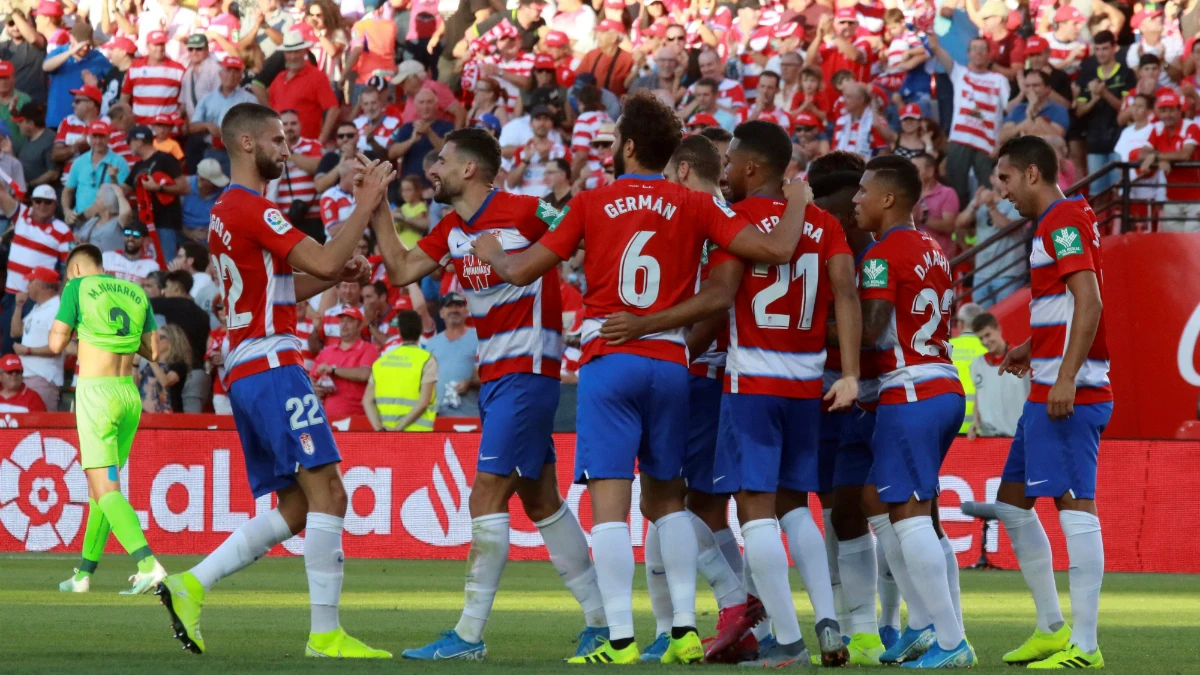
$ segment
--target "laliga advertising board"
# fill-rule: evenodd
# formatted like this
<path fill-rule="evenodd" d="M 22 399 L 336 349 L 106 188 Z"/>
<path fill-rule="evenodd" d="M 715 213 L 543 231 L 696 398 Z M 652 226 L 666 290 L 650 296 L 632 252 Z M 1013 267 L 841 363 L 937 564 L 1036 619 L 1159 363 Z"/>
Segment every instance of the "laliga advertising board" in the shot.
<path fill-rule="evenodd" d="M 347 432 L 334 434 L 344 455 L 344 481 L 350 497 L 344 546 L 349 557 L 466 560 L 471 527 L 467 504 L 479 442 L 478 434 L 385 434 Z M 122 472 L 121 483 L 155 551 L 164 554 L 207 554 L 253 514 L 270 507 L 270 496 L 255 502 L 248 491 L 240 448 L 234 431 L 143 430 L 139 434 L 129 463 Z M 1200 539 L 1176 535 L 1200 529 L 1200 495 L 1191 489 L 1189 473 L 1178 468 L 1200 466 L 1200 441 L 1103 441 L 1098 491 L 1105 534 L 1107 568 L 1111 571 L 1200 572 Z M 86 515 L 87 493 L 74 430 L 0 429 L 0 552 L 38 551 L 79 553 Z M 1011 570 L 1017 567 L 1005 534 L 994 527 L 985 543 L 980 541 L 980 526 L 957 508 L 962 501 L 994 499 L 1008 445 L 1005 439 L 959 440 L 951 451 L 942 475 L 942 521 L 963 566 L 975 562 L 982 542 L 994 563 Z M 568 483 L 573 464 L 574 435 L 555 436 L 560 485 L 586 531 L 591 529 L 591 509 L 583 487 Z M 547 560 L 539 533 L 514 502 L 511 557 L 520 560 Z M 1052 504 L 1043 500 L 1041 517 L 1051 539 L 1057 569 L 1066 569 L 1066 550 Z M 275 548 L 273 555 L 300 555 L 303 550 L 302 535 Z M 630 532 L 640 548 L 646 525 L 634 507 Z M 109 553 L 120 551 L 115 538 L 109 541 Z M 634 483 L 633 504 L 640 496 Z"/>

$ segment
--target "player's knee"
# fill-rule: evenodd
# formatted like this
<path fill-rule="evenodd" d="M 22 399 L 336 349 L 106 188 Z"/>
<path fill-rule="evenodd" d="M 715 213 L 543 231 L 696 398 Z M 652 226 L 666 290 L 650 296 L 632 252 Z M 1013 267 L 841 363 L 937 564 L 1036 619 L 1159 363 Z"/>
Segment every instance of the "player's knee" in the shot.
<path fill-rule="evenodd" d="M 113 466 L 88 469 L 86 473 L 88 483 L 89 497 L 95 501 L 106 494 L 120 489 L 118 468 L 114 465 Z"/>
<path fill-rule="evenodd" d="M 514 492 L 509 477 L 499 476 L 481 471 L 477 473 L 472 489 L 468 504 L 471 517 L 476 518 L 488 515 L 508 512 L 508 502 Z"/>
<path fill-rule="evenodd" d="M 838 503 L 834 505 L 831 514 L 831 523 L 839 540 L 846 541 L 854 539 L 864 535 L 869 531 L 865 515 L 860 504 L 851 505 Z"/>

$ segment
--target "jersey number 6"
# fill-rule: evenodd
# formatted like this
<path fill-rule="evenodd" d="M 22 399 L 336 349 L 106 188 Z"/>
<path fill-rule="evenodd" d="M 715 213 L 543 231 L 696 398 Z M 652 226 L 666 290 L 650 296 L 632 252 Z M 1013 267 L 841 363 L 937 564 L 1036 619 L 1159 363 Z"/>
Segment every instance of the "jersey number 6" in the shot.
<path fill-rule="evenodd" d="M 650 231 L 637 231 L 629 242 L 622 256 L 619 272 L 619 294 L 621 301 L 630 306 L 644 309 L 650 307 L 658 298 L 661 274 L 660 265 L 654 257 L 642 254 L 642 250 L 656 232 Z M 638 288 L 639 270 L 644 277 L 640 292 Z"/>

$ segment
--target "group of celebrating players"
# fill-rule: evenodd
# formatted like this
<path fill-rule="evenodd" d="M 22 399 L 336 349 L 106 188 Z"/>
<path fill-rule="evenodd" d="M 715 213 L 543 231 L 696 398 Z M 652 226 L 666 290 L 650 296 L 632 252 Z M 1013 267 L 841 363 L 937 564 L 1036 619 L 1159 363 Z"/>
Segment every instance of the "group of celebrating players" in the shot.
<path fill-rule="evenodd" d="M 324 246 L 298 232 L 263 194 L 289 154 L 278 112 L 253 103 L 233 106 L 221 126 L 234 180 L 212 210 L 209 244 L 226 302 L 229 334 L 228 389 L 254 497 L 276 493 L 277 507 L 244 523 L 215 551 L 187 573 L 167 576 L 142 540 L 124 546 L 142 560 L 133 591 L 159 593 L 183 646 L 201 654 L 200 611 L 211 587 L 303 529 L 312 618 L 308 656 L 390 658 L 346 634 L 337 617 L 343 574 L 342 519 L 347 508 L 336 445 L 303 369 L 294 305 L 342 280 L 366 278 L 370 265 L 352 254 L 365 228 L 374 228 L 392 285 L 407 285 L 451 263 L 461 280 L 479 337 L 482 437 L 470 502 L 472 537 L 464 607 L 459 623 L 431 644 L 402 653 L 409 659 L 482 659 L 483 634 L 509 553 L 509 500 L 515 493 L 540 532 L 558 573 L 583 610 L 586 625 L 571 663 L 719 662 L 768 667 L 895 663 L 917 668 L 970 667 L 978 660 L 964 633 L 955 556 L 937 520 L 938 471 L 964 416 L 964 397 L 948 346 L 954 295 L 948 258 L 911 220 L 922 182 L 909 159 L 832 154 L 813 163 L 807 181 L 784 181 L 791 145 L 781 127 L 760 120 L 741 124 L 724 150 L 700 135 L 683 138 L 677 116 L 651 94 L 628 95 L 616 130 L 615 183 L 576 196 L 560 213 L 537 198 L 498 192 L 492 186 L 502 158 L 494 138 L 475 128 L 452 131 L 429 173 L 448 214 L 410 251 L 397 238 L 385 196 L 395 168 L 362 158 L 354 213 Z M 1103 667 L 1095 632 L 1104 554 L 1094 500 L 1098 438 L 1113 408 L 1103 330 L 1097 220 L 1083 198 L 1063 198 L 1054 150 L 1037 137 L 1020 137 L 999 150 L 999 187 L 1037 227 L 1032 256 L 1032 338 L 1009 354 L 1001 369 L 1033 378 L 1032 392 L 1006 467 L 995 511 L 1007 530 L 1037 607 L 1037 629 L 1028 641 L 1002 658 L 1034 668 Z M 586 292 L 579 376 L 575 481 L 587 484 L 592 508 L 591 546 L 558 489 L 551 435 L 563 346 L 557 267 L 583 247 Z M 643 652 L 635 642 L 632 598 L 635 564 L 628 522 L 636 468 L 646 521 L 646 577 L 657 625 L 655 641 Z M 1054 497 L 1068 541 L 1074 633 L 1059 609 L 1048 541 L 1032 505 L 1037 497 Z M 810 658 L 796 616 L 781 528 L 815 611 L 819 655 Z M 695 630 L 696 573 L 708 579 L 720 608 L 717 636 L 705 645 Z M 94 497 L 110 501 L 117 474 L 110 462 L 84 459 Z M 735 500 L 745 547 L 741 552 L 726 521 L 730 496 Z M 826 526 L 823 538 L 808 507 L 810 492 L 821 497 Z M 900 631 L 899 598 L 908 604 L 908 625 Z M 68 262 L 69 276 L 95 273 Z M 884 612 L 877 615 L 877 578 Z"/>

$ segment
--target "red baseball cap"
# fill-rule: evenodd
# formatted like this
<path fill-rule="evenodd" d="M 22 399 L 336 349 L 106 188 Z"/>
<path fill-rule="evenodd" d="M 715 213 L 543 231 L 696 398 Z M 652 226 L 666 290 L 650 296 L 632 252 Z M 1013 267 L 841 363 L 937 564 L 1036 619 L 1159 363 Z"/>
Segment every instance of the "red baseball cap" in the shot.
<path fill-rule="evenodd" d="M 102 101 L 103 95 L 100 89 L 94 85 L 86 84 L 77 89 L 68 90 L 71 95 L 82 95 L 94 101 L 99 105 Z"/>
<path fill-rule="evenodd" d="M 30 281 L 39 281 L 50 284 L 57 284 L 59 281 L 59 275 L 52 269 L 45 267 L 36 267 L 26 275 L 26 279 Z"/>
<path fill-rule="evenodd" d="M 554 30 L 547 33 L 544 39 L 546 46 L 551 47 L 564 47 L 569 45 L 569 38 L 565 32 Z"/>
<path fill-rule="evenodd" d="M 560 86 L 568 88 L 574 85 L 576 78 L 576 73 L 568 66 L 563 66 L 557 67 L 557 74 L 556 78 L 559 85 Z"/>
<path fill-rule="evenodd" d="M 614 31 L 623 34 L 625 33 L 625 26 L 619 21 L 609 19 L 605 19 L 598 24 L 595 29 L 597 32 L 604 31 Z"/>
<path fill-rule="evenodd" d="M 1073 5 L 1064 5 L 1057 10 L 1054 16 L 1054 23 L 1060 23 L 1065 22 L 1086 23 L 1085 17 Z"/>
<path fill-rule="evenodd" d="M 197 0 L 197 8 L 205 8 L 215 6 L 218 4 L 218 0 Z"/>
<path fill-rule="evenodd" d="M 1130 22 L 1131 27 L 1135 30 L 1139 29 L 1142 22 L 1147 19 L 1157 17 L 1162 17 L 1165 13 L 1161 10 L 1154 10 L 1152 11 L 1142 11 L 1134 14 Z"/>
<path fill-rule="evenodd" d="M 711 114 L 707 113 L 700 113 L 693 116 L 691 120 L 685 125 L 688 127 L 698 126 L 707 127 L 718 127 L 720 125 L 716 118 Z"/>
<path fill-rule="evenodd" d="M 554 70 L 557 68 L 553 57 L 545 53 L 540 53 L 535 56 L 533 68 L 535 70 Z"/>
<path fill-rule="evenodd" d="M 1178 94 L 1173 91 L 1168 90 L 1158 94 L 1156 99 L 1155 106 L 1157 108 L 1169 108 L 1173 107 L 1177 108 L 1182 107 L 1182 102 Z"/>
<path fill-rule="evenodd" d="M 805 112 L 797 114 L 793 119 L 794 125 L 797 127 L 818 127 L 822 126 L 820 120 L 813 114 Z"/>
<path fill-rule="evenodd" d="M 54 0 L 42 0 L 38 4 L 36 11 L 36 14 L 42 16 L 53 16 L 62 17 L 64 13 L 62 6 Z"/>
<path fill-rule="evenodd" d="M 102 120 L 96 120 L 87 126 L 87 132 L 88 136 L 97 135 L 108 136 L 113 132 L 109 124 Z"/>
<path fill-rule="evenodd" d="M 15 354 L 8 354 L 0 358 L 0 371 L 7 372 L 19 372 L 23 371 L 23 365 L 20 358 Z"/>
<path fill-rule="evenodd" d="M 0 60 L 0 77 L 14 77 L 14 67 L 12 63 L 8 61 Z"/>
<path fill-rule="evenodd" d="M 915 104 L 907 104 L 901 108 L 899 115 L 901 120 L 908 119 L 922 119 L 923 115 L 919 105 Z"/>
<path fill-rule="evenodd" d="M 152 31 L 147 35 L 146 42 L 150 45 L 164 45 L 169 42 L 169 38 L 166 32 L 162 31 Z"/>
<path fill-rule="evenodd" d="M 131 55 L 137 53 L 137 45 L 127 37 L 119 36 L 112 39 L 101 47 L 102 49 L 111 50 L 119 50 L 124 51 Z"/>
<path fill-rule="evenodd" d="M 360 321 L 364 320 L 363 313 L 357 308 L 348 306 L 343 308 L 341 312 L 339 312 L 338 317 L 348 317 L 356 319 Z"/>
<path fill-rule="evenodd" d="M 174 123 L 170 115 L 166 114 L 158 114 L 153 117 L 150 123 L 153 125 L 157 125 L 174 126 Z"/>
<path fill-rule="evenodd" d="M 602 168 L 615 167 L 615 161 L 612 155 L 610 155 L 605 157 L 602 161 Z"/>
<path fill-rule="evenodd" d="M 394 311 L 400 311 L 413 310 L 414 308 L 413 302 L 411 297 L 407 295 L 400 295 L 392 306 Z"/>
<path fill-rule="evenodd" d="M 603 4 L 604 9 L 615 9 L 624 10 L 626 6 L 625 0 L 605 0 L 604 5 Z"/>
<path fill-rule="evenodd" d="M 641 32 L 643 36 L 661 38 L 665 37 L 666 29 L 666 25 L 662 23 L 654 23 Z"/>
<path fill-rule="evenodd" d="M 221 61 L 221 65 L 226 68 L 242 70 L 244 69 L 244 63 L 241 58 L 234 56 L 227 56 Z"/>
<path fill-rule="evenodd" d="M 858 15 L 856 9 L 852 7 L 843 7 L 836 10 L 835 15 L 835 21 L 851 21 L 858 22 Z"/>
<path fill-rule="evenodd" d="M 803 27 L 798 21 L 782 21 L 773 27 L 772 33 L 774 38 L 785 39 L 795 37 L 803 40 L 805 36 L 805 32 Z"/>
<path fill-rule="evenodd" d="M 1026 55 L 1034 55 L 1043 53 L 1049 50 L 1049 44 L 1047 40 L 1037 35 L 1030 37 L 1026 42 Z"/>

